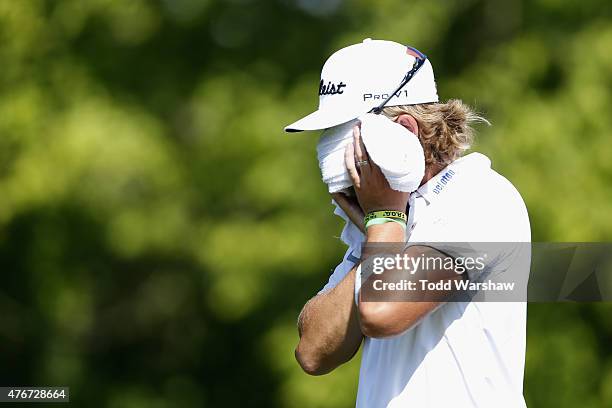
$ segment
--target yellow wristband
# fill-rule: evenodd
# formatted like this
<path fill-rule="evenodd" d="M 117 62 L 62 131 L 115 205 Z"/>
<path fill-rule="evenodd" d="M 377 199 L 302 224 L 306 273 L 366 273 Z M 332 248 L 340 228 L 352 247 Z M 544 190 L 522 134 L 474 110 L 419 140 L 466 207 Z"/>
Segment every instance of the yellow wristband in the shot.
<path fill-rule="evenodd" d="M 403 221 L 405 224 L 407 221 L 407 217 L 405 213 L 400 211 L 390 210 L 383 210 L 381 211 L 374 211 L 370 212 L 365 216 L 364 220 L 364 224 L 373 219 L 380 218 L 384 218 L 397 219 Z"/>

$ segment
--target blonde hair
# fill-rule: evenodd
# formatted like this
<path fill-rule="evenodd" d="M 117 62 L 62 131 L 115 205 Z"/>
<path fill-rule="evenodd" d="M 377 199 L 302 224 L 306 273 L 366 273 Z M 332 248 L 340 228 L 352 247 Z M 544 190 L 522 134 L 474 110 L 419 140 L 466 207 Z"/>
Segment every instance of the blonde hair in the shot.
<path fill-rule="evenodd" d="M 393 106 L 384 108 L 382 113 L 393 120 L 403 114 L 409 114 L 417 121 L 419 129 L 419 138 L 424 149 L 426 165 L 447 165 L 459 157 L 465 151 L 470 148 L 473 141 L 474 133 L 473 124 L 479 122 L 489 124 L 488 120 L 478 114 L 460 100 L 452 99 L 444 103 L 430 103 L 426 104 Z"/>

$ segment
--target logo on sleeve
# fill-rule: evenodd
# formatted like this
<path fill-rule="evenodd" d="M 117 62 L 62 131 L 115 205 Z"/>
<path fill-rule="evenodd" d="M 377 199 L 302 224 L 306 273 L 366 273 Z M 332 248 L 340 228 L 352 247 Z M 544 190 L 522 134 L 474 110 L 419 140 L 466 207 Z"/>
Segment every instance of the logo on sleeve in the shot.
<path fill-rule="evenodd" d="M 320 81 L 319 94 L 320 96 L 324 95 L 328 95 L 343 94 L 346 84 L 342 82 L 335 84 L 330 81 L 329 80 L 327 84 L 326 85 L 323 79 Z"/>
<path fill-rule="evenodd" d="M 433 190 L 434 193 L 439 194 L 443 189 L 450 181 L 456 173 L 451 169 L 449 169 L 439 180 L 434 187 Z"/>

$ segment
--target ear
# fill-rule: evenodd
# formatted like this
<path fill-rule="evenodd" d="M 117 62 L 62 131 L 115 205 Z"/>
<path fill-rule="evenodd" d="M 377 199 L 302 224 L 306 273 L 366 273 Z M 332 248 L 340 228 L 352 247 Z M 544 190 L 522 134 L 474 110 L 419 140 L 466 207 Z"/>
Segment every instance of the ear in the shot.
<path fill-rule="evenodd" d="M 397 117 L 395 121 L 416 135 L 420 134 L 419 133 L 418 123 L 414 117 L 408 114 L 401 114 L 401 115 Z"/>

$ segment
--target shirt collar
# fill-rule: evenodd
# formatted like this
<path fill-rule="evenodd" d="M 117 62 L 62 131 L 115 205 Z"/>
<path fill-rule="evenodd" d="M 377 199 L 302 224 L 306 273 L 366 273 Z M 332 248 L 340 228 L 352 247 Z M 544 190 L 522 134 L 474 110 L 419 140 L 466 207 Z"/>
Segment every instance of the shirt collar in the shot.
<path fill-rule="evenodd" d="M 423 197 L 429 206 L 438 197 L 443 195 L 449 185 L 456 182 L 465 174 L 470 172 L 475 169 L 480 170 L 490 168 L 491 162 L 488 157 L 478 152 L 474 152 L 467 155 L 456 160 L 451 163 L 411 194 L 411 201 L 418 197 Z"/>

